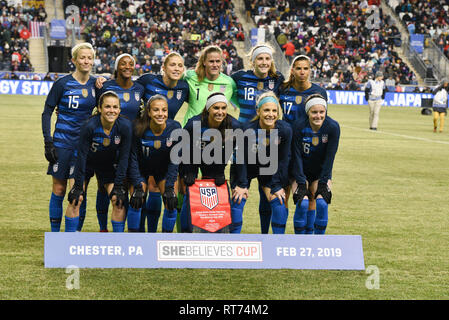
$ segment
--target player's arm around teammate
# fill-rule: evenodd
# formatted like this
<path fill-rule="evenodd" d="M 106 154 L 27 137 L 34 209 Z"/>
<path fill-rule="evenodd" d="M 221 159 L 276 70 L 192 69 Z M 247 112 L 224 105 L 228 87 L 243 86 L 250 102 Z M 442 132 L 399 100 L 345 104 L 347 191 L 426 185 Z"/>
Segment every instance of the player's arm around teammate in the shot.
<path fill-rule="evenodd" d="M 45 145 L 45 156 L 49 163 L 47 174 L 52 175 L 52 192 L 49 205 L 49 212 L 51 231 L 59 232 L 63 213 L 63 201 L 68 183 L 73 186 L 73 170 L 76 158 L 76 152 L 81 124 L 89 118 L 96 103 L 94 86 L 95 78 L 90 75 L 95 55 L 93 47 L 88 43 L 81 43 L 72 48 L 72 61 L 75 66 L 75 70 L 72 74 L 59 78 L 52 87 L 47 97 L 42 115 L 42 127 Z M 51 117 L 56 107 L 58 111 L 53 137 L 51 133 Z M 85 196 L 80 210 L 85 212 L 86 202 Z"/>
<path fill-rule="evenodd" d="M 113 207 L 111 219 L 114 232 L 123 232 L 125 223 L 125 204 L 127 200 L 127 192 L 124 185 L 130 153 L 132 132 L 132 125 L 128 119 L 120 117 L 120 101 L 118 95 L 112 91 L 107 91 L 99 98 L 98 113 L 91 118 L 81 128 L 78 156 L 75 167 L 75 182 L 68 196 L 69 203 L 66 213 L 66 231 L 76 231 L 76 220 L 79 216 L 79 206 L 85 194 L 84 182 L 88 179 L 88 171 L 97 175 L 99 181 L 107 191 L 111 200 Z"/>
<path fill-rule="evenodd" d="M 278 97 L 280 87 L 284 81 L 284 77 L 280 72 L 276 70 L 275 62 L 273 58 L 273 49 L 269 46 L 265 44 L 258 44 L 252 48 L 248 55 L 250 63 L 251 69 L 247 70 L 240 70 L 230 75 L 236 84 L 239 109 L 239 121 L 245 123 L 253 119 L 256 115 L 256 99 L 265 91 L 273 91 Z"/>
<path fill-rule="evenodd" d="M 168 119 L 168 105 L 167 98 L 162 95 L 154 95 L 148 101 L 141 117 L 137 119 L 134 128 L 134 135 L 132 151 L 132 157 L 136 159 L 131 161 L 131 166 L 138 166 L 138 174 L 143 178 L 137 179 L 145 182 L 145 191 L 154 193 L 149 182 L 150 177 L 153 178 L 158 188 L 163 196 L 163 201 L 165 206 L 162 224 L 162 232 L 172 232 L 176 221 L 177 213 L 177 197 L 175 191 L 177 187 L 178 164 L 172 161 L 170 154 L 172 149 L 176 144 L 171 135 L 174 130 L 181 129 L 180 124 L 174 120 Z M 148 215 L 148 232 L 156 232 L 160 213 L 158 214 Z M 135 206 L 135 197 L 133 192 L 130 202 L 132 208 L 139 209 L 140 206 Z M 139 223 L 134 222 L 132 228 L 136 228 Z M 131 172 L 137 172 L 133 167 Z M 137 200 L 142 196 L 139 193 Z M 151 201 L 151 197 L 147 201 Z"/>
<path fill-rule="evenodd" d="M 328 206 L 331 202 L 332 197 L 331 184 L 333 164 L 338 147 L 340 135 L 340 128 L 338 122 L 327 116 L 327 103 L 321 95 L 311 95 L 306 102 L 305 111 L 309 118 L 297 120 L 293 125 L 292 150 L 290 168 L 290 175 L 294 180 L 292 184 L 293 200 L 296 206 L 294 217 L 294 226 L 296 234 L 324 234 L 328 223 Z"/>
<path fill-rule="evenodd" d="M 102 77 L 97 78 L 96 86 L 99 87 L 97 96 L 98 96 L 107 91 L 114 91 L 120 97 L 121 116 L 125 116 L 132 121 L 137 117 L 141 109 L 142 104 L 142 100 L 144 96 L 144 89 L 142 85 L 132 80 L 132 76 L 135 71 L 135 59 L 129 54 L 125 53 L 116 57 L 113 79 L 102 82 L 106 79 Z M 109 199 L 108 195 L 102 184 L 98 183 L 96 203 L 97 217 L 100 228 L 100 232 L 107 232 L 108 217 Z"/>

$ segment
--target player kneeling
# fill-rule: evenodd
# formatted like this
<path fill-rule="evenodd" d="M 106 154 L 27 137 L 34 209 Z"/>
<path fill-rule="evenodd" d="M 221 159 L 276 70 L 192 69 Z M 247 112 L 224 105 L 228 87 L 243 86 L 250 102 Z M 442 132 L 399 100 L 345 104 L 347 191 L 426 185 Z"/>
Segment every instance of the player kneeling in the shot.
<path fill-rule="evenodd" d="M 293 195 L 293 200 L 296 205 L 294 217 L 295 234 L 324 234 L 328 223 L 328 206 L 331 202 L 332 195 L 331 188 L 332 169 L 339 142 L 340 130 L 338 122 L 327 116 L 327 102 L 321 95 L 315 94 L 306 99 L 305 109 L 308 119 L 298 119 L 293 125 L 292 150 L 290 166 L 290 175 L 294 180 L 292 185 Z"/>
<path fill-rule="evenodd" d="M 97 113 L 88 120 L 81 128 L 79 145 L 77 151 L 77 158 L 74 171 L 75 181 L 73 186 L 68 195 L 69 204 L 66 213 L 66 232 L 75 232 L 78 225 L 80 205 L 85 195 L 84 183 L 90 176 L 97 175 L 99 183 L 103 184 L 109 195 L 113 206 L 111 219 L 114 232 L 123 232 L 125 223 L 125 204 L 127 200 L 127 192 L 124 186 L 131 144 L 132 126 L 129 120 L 120 116 L 120 102 L 116 92 L 108 91 L 100 95 Z"/>

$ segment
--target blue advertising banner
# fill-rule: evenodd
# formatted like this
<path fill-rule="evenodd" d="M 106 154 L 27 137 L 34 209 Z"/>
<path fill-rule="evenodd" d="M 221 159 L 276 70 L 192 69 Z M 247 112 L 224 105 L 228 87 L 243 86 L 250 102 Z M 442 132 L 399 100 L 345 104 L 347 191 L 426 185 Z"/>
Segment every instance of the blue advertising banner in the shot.
<path fill-rule="evenodd" d="M 45 268 L 65 268 L 69 266 L 75 266 L 81 268 L 198 268 L 265 269 L 316 269 L 365 270 L 361 235 L 299 235 L 287 234 L 283 235 L 261 234 L 171 233 L 62 233 L 46 232 L 45 237 L 44 260 Z"/>
<path fill-rule="evenodd" d="M 410 34 L 410 45 L 418 54 L 422 54 L 424 50 L 424 35 L 422 34 Z"/>
<path fill-rule="evenodd" d="M 0 94 L 23 95 L 48 95 L 53 83 L 52 81 L 35 81 L 29 80 L 31 81 L 23 80 L 0 80 Z"/>
<path fill-rule="evenodd" d="M 0 94 L 12 94 L 35 95 L 47 95 L 52 87 L 53 82 L 49 81 L 5 80 L 0 80 Z M 385 98 L 383 106 L 417 107 L 422 107 L 422 99 L 432 99 L 434 96 L 430 93 L 419 93 L 387 92 Z M 347 105 L 367 105 L 364 95 L 364 92 L 360 91 L 328 90 L 328 103 L 338 105 L 342 104 Z"/>
<path fill-rule="evenodd" d="M 50 37 L 53 39 L 66 39 L 66 20 L 62 19 L 52 19 L 50 25 L 51 25 L 50 30 Z"/>
<path fill-rule="evenodd" d="M 387 92 L 385 96 L 384 102 L 383 106 L 393 106 L 416 107 L 421 107 L 422 99 L 432 99 L 433 95 L 430 93 L 414 93 L 392 92 Z M 328 98 L 328 104 L 363 105 L 367 105 L 367 101 L 365 99 L 365 95 L 363 91 L 355 91 L 333 90 L 327 90 Z"/>

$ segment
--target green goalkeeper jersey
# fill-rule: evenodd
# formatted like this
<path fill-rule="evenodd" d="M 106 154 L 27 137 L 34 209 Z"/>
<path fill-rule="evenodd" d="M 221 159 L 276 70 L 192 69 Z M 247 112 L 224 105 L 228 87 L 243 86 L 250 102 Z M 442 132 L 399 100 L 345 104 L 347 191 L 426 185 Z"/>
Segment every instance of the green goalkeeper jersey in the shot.
<path fill-rule="evenodd" d="M 196 72 L 193 70 L 188 70 L 184 78 L 189 85 L 189 97 L 188 108 L 183 121 L 182 126 L 184 127 L 188 120 L 192 117 L 201 113 L 205 107 L 208 96 L 215 92 L 222 92 L 226 97 L 235 107 L 239 107 L 237 100 L 237 91 L 236 84 L 232 78 L 222 73 L 219 76 L 216 80 L 210 80 L 204 77 L 203 81 L 199 82 Z"/>

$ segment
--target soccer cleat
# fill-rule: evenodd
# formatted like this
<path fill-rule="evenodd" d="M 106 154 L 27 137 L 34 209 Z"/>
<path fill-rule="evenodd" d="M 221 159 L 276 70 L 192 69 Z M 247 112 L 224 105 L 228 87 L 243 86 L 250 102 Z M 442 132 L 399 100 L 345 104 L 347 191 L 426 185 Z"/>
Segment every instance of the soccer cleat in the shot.
<path fill-rule="evenodd" d="M 108 229 L 103 229 L 98 232 L 108 232 Z"/>

